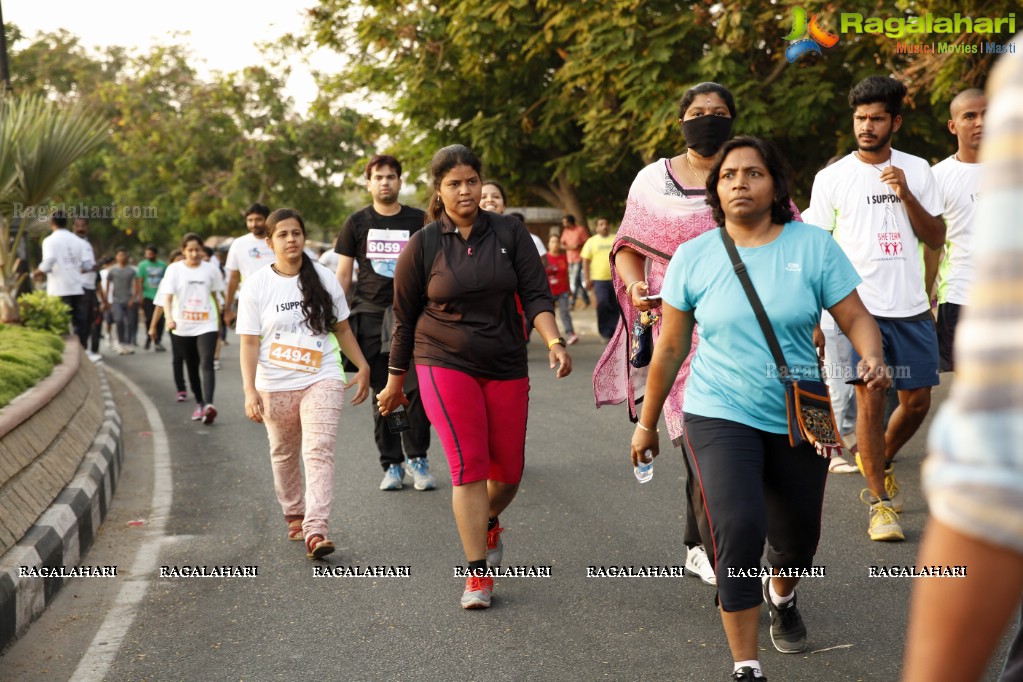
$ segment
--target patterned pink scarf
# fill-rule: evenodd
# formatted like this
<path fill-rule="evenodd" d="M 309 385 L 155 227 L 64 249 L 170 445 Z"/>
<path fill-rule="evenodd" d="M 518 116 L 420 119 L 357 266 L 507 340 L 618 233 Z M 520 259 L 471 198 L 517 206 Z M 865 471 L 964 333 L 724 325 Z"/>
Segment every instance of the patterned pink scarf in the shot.
<path fill-rule="evenodd" d="M 625 213 L 611 252 L 613 288 L 625 319 L 625 324 L 619 324 L 612 339 L 594 368 L 593 383 L 596 407 L 628 401 L 630 419 L 637 420 L 636 400 L 641 400 L 645 390 L 646 368 L 635 369 L 628 362 L 629 335 L 638 314 L 625 290 L 626 285 L 614 265 L 614 255 L 626 245 L 646 258 L 648 265 L 647 281 L 651 293 L 660 293 L 668 262 L 678 246 L 716 227 L 702 193 L 686 196 L 671 172 L 669 159 L 661 159 L 644 168 L 637 176 L 630 189 Z M 694 329 L 691 352 L 681 367 L 664 406 L 664 413 L 670 439 L 677 445 L 682 435 L 682 407 L 685 382 L 689 374 L 691 360 L 697 344 L 697 334 Z M 654 324 L 653 335 L 655 346 L 662 326 L 659 321 Z"/>

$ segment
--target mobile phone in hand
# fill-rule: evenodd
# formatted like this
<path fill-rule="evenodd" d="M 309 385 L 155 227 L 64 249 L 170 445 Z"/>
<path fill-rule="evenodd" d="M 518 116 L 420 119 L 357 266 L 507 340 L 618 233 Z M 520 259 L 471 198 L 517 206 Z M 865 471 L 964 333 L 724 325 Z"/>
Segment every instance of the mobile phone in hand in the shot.
<path fill-rule="evenodd" d="M 651 294 L 646 296 L 641 297 L 640 300 L 649 302 L 655 304 L 660 304 L 662 301 L 662 296 L 659 294 Z"/>

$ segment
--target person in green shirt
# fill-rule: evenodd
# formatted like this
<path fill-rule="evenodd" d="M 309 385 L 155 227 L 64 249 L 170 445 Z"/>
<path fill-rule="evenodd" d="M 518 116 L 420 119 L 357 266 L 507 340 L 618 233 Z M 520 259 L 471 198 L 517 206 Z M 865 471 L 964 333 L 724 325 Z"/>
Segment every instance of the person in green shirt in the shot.
<path fill-rule="evenodd" d="M 157 294 L 157 290 L 167 267 L 166 262 L 158 259 L 156 246 L 151 244 L 146 246 L 145 253 L 145 259 L 141 261 L 137 268 L 137 276 L 135 282 L 135 298 L 144 310 L 147 330 L 152 326 L 155 307 L 154 300 Z M 145 344 L 145 350 L 149 350 L 152 341 L 156 352 L 164 352 L 165 348 L 161 343 L 164 330 L 164 321 L 162 317 L 157 321 L 155 340 L 147 336 Z"/>
<path fill-rule="evenodd" d="M 596 223 L 596 234 L 588 239 L 582 247 L 581 254 L 585 282 L 587 288 L 593 291 L 596 302 L 598 329 L 605 342 L 609 341 L 614 334 L 619 318 L 618 308 L 612 284 L 612 277 L 610 265 L 610 254 L 614 241 L 614 236 L 610 234 L 610 226 L 607 219 L 599 218 Z"/>

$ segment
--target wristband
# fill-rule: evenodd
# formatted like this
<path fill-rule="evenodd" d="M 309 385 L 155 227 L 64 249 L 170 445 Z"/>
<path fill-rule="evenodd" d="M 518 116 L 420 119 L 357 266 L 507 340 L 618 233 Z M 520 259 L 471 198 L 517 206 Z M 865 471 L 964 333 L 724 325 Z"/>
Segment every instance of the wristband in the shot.
<path fill-rule="evenodd" d="M 656 434 L 659 433 L 659 430 L 655 428 L 656 429 L 651 429 L 647 427 L 644 426 L 641 422 L 637 421 L 637 426 L 641 429 L 647 432 Z"/>
<path fill-rule="evenodd" d="M 555 344 L 560 344 L 563 346 L 567 347 L 565 339 L 560 336 L 554 339 L 553 339 L 547 343 L 549 351 L 551 350 Z"/>
<path fill-rule="evenodd" d="M 388 375 L 400 376 L 406 374 L 406 370 L 399 369 L 394 367 L 388 366 Z"/>
<path fill-rule="evenodd" d="M 629 284 L 626 288 L 627 295 L 631 298 L 631 290 L 635 285 L 640 284 L 646 284 L 646 282 L 642 280 L 636 280 Z"/>

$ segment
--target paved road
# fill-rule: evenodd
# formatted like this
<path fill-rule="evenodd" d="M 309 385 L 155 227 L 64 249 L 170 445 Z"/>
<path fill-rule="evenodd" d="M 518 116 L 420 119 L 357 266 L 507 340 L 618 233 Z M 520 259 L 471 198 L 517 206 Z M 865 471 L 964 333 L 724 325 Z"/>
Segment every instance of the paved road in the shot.
<path fill-rule="evenodd" d="M 593 410 L 588 378 L 602 346 L 591 336 L 571 349 L 577 370 L 567 380 L 555 381 L 536 342 L 531 349 L 532 389 L 526 472 L 518 499 L 501 520 L 506 528 L 505 565 L 551 565 L 552 578 L 499 579 L 492 609 L 467 613 L 457 606 L 463 582 L 451 573 L 463 560 L 450 509 L 450 486 L 439 445 L 431 451 L 442 484 L 436 492 L 381 492 L 367 405 L 344 410 L 340 427 L 331 538 L 340 549 L 321 565 L 409 565 L 411 578 L 316 577 L 300 543 L 290 543 L 274 497 L 264 429 L 243 417 L 236 343 L 226 347 L 215 400 L 222 416 L 209 428 L 189 421 L 190 405 L 174 403 L 168 353 L 107 358 L 124 423 L 126 463 L 110 517 L 84 564 L 118 566 L 118 578 L 72 580 L 44 615 L 0 661 L 1 680 L 354 680 L 724 680 L 731 663 L 711 590 L 694 578 L 620 579 L 586 577 L 588 566 L 681 565 L 684 469 L 677 451 L 658 458 L 653 482 L 640 487 L 625 460 L 630 429 L 623 406 Z M 761 660 L 771 680 L 897 680 L 901 661 L 911 580 L 867 578 L 869 565 L 912 565 L 926 516 L 917 473 L 924 445 L 921 434 L 904 453 L 899 477 L 906 491 L 905 544 L 874 544 L 866 538 L 867 509 L 857 500 L 862 483 L 858 476 L 834 476 L 828 485 L 823 539 L 816 563 L 826 567 L 827 577 L 803 581 L 799 603 L 809 630 L 809 653 L 781 656 L 771 647 L 762 615 Z M 158 566 L 231 565 L 258 566 L 258 578 L 159 578 Z"/>

